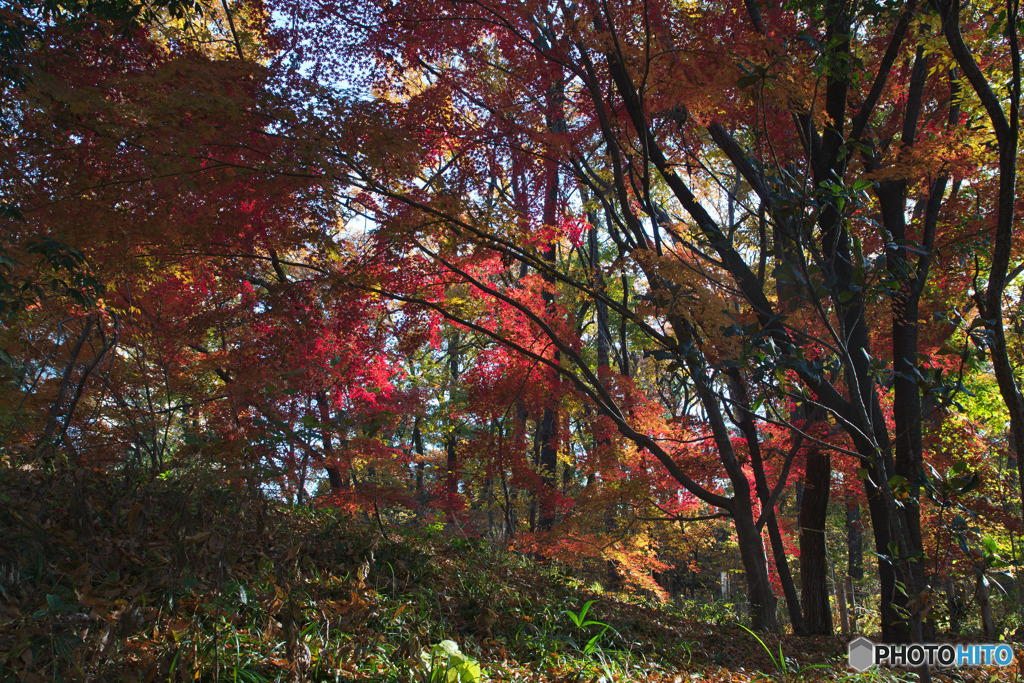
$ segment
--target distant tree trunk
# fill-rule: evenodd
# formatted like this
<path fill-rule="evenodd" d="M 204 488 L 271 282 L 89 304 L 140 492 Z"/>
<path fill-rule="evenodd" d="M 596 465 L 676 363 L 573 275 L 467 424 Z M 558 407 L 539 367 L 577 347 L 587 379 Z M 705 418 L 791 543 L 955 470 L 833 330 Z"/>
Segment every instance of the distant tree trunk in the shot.
<path fill-rule="evenodd" d="M 856 582 L 862 581 L 864 576 L 863 557 L 863 535 L 860 526 L 861 513 L 859 503 L 848 500 L 846 508 L 846 526 L 848 546 L 847 574 Z"/>
<path fill-rule="evenodd" d="M 417 416 L 414 421 L 413 431 L 412 436 L 414 449 L 417 455 L 417 461 L 415 464 L 415 490 L 417 502 L 422 506 L 425 502 L 424 485 L 425 463 L 425 450 L 420 426 L 421 422 L 421 417 Z"/>
<path fill-rule="evenodd" d="M 308 450 L 304 450 L 298 464 L 298 469 L 297 505 L 303 505 L 306 498 L 306 485 L 308 472 L 309 454 Z"/>
<path fill-rule="evenodd" d="M 487 530 L 486 537 L 489 538 L 493 537 L 494 517 L 493 503 L 495 498 L 492 488 L 493 484 L 491 476 L 486 476 L 483 482 L 479 501 L 473 506 L 478 509 L 481 505 L 485 507 L 487 515 Z"/>
<path fill-rule="evenodd" d="M 986 579 L 983 572 L 978 571 L 976 580 L 975 595 L 978 604 L 980 623 L 985 639 L 990 642 L 995 641 L 998 636 L 991 606 L 990 596 Z"/>
<path fill-rule="evenodd" d="M 594 302 L 597 332 L 596 339 L 597 362 L 600 370 L 607 371 L 610 365 L 610 350 L 612 342 L 608 319 L 608 305 L 603 298 L 597 297 Z M 588 269 L 590 273 L 590 282 L 595 291 L 601 294 L 605 294 L 606 286 L 603 274 L 600 268 L 600 253 L 597 235 L 598 218 L 595 211 L 587 211 L 588 220 L 592 227 L 587 233 L 588 243 Z M 584 201 L 589 201 L 589 197 L 584 187 L 580 186 Z"/>
<path fill-rule="evenodd" d="M 538 530 L 543 531 L 549 530 L 553 527 L 555 520 L 555 507 L 553 497 L 557 492 L 557 454 L 558 450 L 557 419 L 556 411 L 551 406 L 545 406 L 538 436 L 540 443 L 538 465 L 543 485 L 539 500 L 539 511 Z"/>
<path fill-rule="evenodd" d="M 626 377 L 630 376 L 630 366 L 628 354 L 627 337 L 627 320 L 625 316 L 620 316 L 620 325 L 619 329 L 620 343 L 619 365 L 621 374 Z M 622 304 L 623 310 L 628 310 L 629 298 L 629 280 L 624 273 L 621 277 L 622 287 Z"/>
<path fill-rule="evenodd" d="M 454 415 L 451 415 L 452 422 L 445 440 L 446 460 L 445 507 L 450 519 L 454 519 L 455 509 L 455 502 L 459 494 L 458 487 L 458 458 L 457 447 L 458 443 L 457 428 Z M 449 407 L 454 401 L 454 396 L 460 373 L 459 342 L 459 333 L 454 331 L 448 345 L 450 388 L 448 394 Z"/>
<path fill-rule="evenodd" d="M 446 462 L 445 505 L 450 516 L 454 514 L 454 502 L 458 494 L 458 468 L 457 445 L 457 437 L 453 428 L 446 437 Z"/>
<path fill-rule="evenodd" d="M 320 390 L 316 395 L 316 399 L 319 417 L 321 444 L 324 455 L 324 464 L 328 479 L 330 491 L 334 493 L 348 487 L 347 477 L 343 477 L 339 466 L 338 457 L 334 447 L 331 431 L 329 426 L 331 422 L 330 407 L 326 392 Z"/>
<path fill-rule="evenodd" d="M 599 295 L 594 301 L 597 333 L 595 341 L 599 376 L 611 374 L 611 350 L 613 342 L 609 322 L 608 303 Z M 600 223 L 596 211 L 588 210 L 587 215 L 589 224 L 593 226 L 588 232 L 587 237 L 588 257 L 585 266 L 589 271 L 591 285 L 596 293 L 606 294 L 606 284 L 601 267 L 601 256 L 598 242 L 597 227 Z M 621 584 L 621 576 L 613 560 L 606 560 L 606 582 L 609 587 L 616 588 Z M 616 526 L 615 505 L 609 505 L 605 508 L 604 519 L 605 532 L 612 533 Z M 596 451 L 610 446 L 611 442 L 607 437 L 595 437 L 594 447 Z M 584 203 L 589 203 L 589 193 L 585 185 L 580 184 L 580 190 Z M 607 380 L 601 380 L 607 385 Z"/>
<path fill-rule="evenodd" d="M 503 498 L 503 515 L 504 537 L 506 541 L 511 539 L 516 533 L 516 509 L 509 486 L 505 470 L 501 469 L 501 482 Z"/>
<path fill-rule="evenodd" d="M 963 618 L 965 614 L 967 601 L 965 597 L 965 592 L 960 581 L 955 581 L 951 578 L 947 578 L 945 583 L 947 602 L 947 610 L 949 617 L 949 635 L 959 635 L 961 631 Z"/>
<path fill-rule="evenodd" d="M 516 457 L 522 456 L 522 468 L 531 463 L 535 466 L 539 455 L 536 449 L 538 442 L 536 430 L 533 435 L 532 448 L 527 448 L 530 413 L 521 394 L 516 398 L 516 407 L 517 419 L 515 425 L 515 441 Z M 530 534 L 536 531 L 536 500 L 537 496 L 536 487 L 529 482 L 526 487 L 526 496 L 529 501 L 524 512 L 524 521 Z M 510 487 L 507 483 L 503 483 L 506 501 L 509 506 L 506 517 L 511 520 L 511 528 L 517 527 L 519 521 L 518 515 L 519 509 L 518 500 L 519 496 L 514 487 Z"/>
<path fill-rule="evenodd" d="M 847 562 L 847 600 L 850 616 L 850 632 L 854 634 L 858 630 L 856 613 L 855 609 L 858 601 L 858 590 L 864 574 L 863 565 L 863 542 L 862 531 L 860 527 L 860 507 L 858 502 L 848 501 L 846 505 L 846 525 L 848 557 Z"/>
<path fill-rule="evenodd" d="M 557 390 L 560 378 L 552 373 L 548 383 L 550 390 L 542 415 L 539 434 L 540 444 L 538 467 L 544 485 L 539 500 L 540 514 L 537 528 L 542 531 L 550 530 L 555 523 L 555 508 L 552 497 L 557 490 L 558 417 L 556 410 Z M 552 159 L 547 162 L 543 217 L 544 225 L 553 226 L 558 218 L 559 173 L 557 163 Z M 560 83 L 552 87 L 552 91 L 549 95 L 549 126 L 553 131 L 564 129 L 561 110 L 563 97 Z M 544 273 L 543 278 L 546 286 L 543 295 L 546 312 L 553 313 L 555 297 L 553 290 L 555 279 L 548 273 Z M 545 262 L 553 269 L 557 259 L 557 243 L 550 242 L 545 245 L 542 255 Z M 558 363 L 559 357 L 556 350 L 554 361 Z"/>
<path fill-rule="evenodd" d="M 37 442 L 37 450 L 48 457 L 53 453 L 52 449 L 56 445 L 54 437 L 60 419 L 63 415 L 64 428 L 61 433 L 66 432 L 68 424 L 71 418 L 71 409 L 65 413 L 64 405 L 74 369 L 78 366 L 78 359 L 81 354 L 85 344 L 92 332 L 94 324 L 94 317 L 90 315 L 85 317 L 81 334 L 72 349 L 69 358 L 62 375 L 57 394 L 50 407 L 44 429 Z"/>

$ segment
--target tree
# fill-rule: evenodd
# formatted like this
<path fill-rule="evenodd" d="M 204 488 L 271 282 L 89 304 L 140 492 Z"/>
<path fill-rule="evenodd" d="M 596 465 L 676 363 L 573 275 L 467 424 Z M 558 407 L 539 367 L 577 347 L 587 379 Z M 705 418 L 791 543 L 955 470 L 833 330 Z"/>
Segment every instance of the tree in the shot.
<path fill-rule="evenodd" d="M 1005 329 L 1007 316 L 1003 303 L 1013 282 L 1024 270 L 1021 265 L 1009 267 L 1015 258 L 1016 210 L 1018 201 L 1017 168 L 1019 161 L 1021 66 L 1018 24 L 1020 17 L 1020 2 L 1010 1 L 990 23 L 985 23 L 986 17 L 969 15 L 968 23 L 963 22 L 965 7 L 958 1 L 949 0 L 935 3 L 942 29 L 952 57 L 985 114 L 974 114 L 980 125 L 986 119 L 988 132 L 995 140 L 995 157 L 980 160 L 986 177 L 993 177 L 998 188 L 996 195 L 987 194 L 985 216 L 995 216 L 994 225 L 985 229 L 992 233 L 986 286 L 976 286 L 974 296 L 979 322 L 987 332 L 983 344 L 988 350 L 1001 394 L 1009 412 L 1014 454 L 1019 468 L 1024 468 L 1024 399 L 1010 355 Z M 988 39 L 995 39 L 988 50 L 996 56 L 998 66 L 987 76 L 978 63 L 979 56 L 971 50 L 964 35 L 965 29 L 975 33 L 984 31 Z M 1024 485 L 1024 475 L 1018 479 Z"/>
<path fill-rule="evenodd" d="M 309 151 L 284 142 L 293 117 L 271 87 L 270 71 L 257 63 L 262 25 L 258 8 L 223 4 L 219 12 L 161 15 L 161 22 L 112 36 L 102 20 L 55 21 L 24 49 L 19 67 L 24 82 L 7 88 L 14 124 L 4 151 L 4 205 L 5 253 L 4 342 L 7 386 L 4 444 L 24 456 L 69 454 L 74 464 L 129 460 L 128 451 L 162 469 L 171 453 L 195 453 L 202 444 L 225 444 L 217 453 L 234 470 L 264 461 L 274 469 L 281 450 L 335 466 L 332 441 L 321 433 L 312 452 L 308 438 L 320 421 L 317 410 L 348 412 L 341 424 L 329 413 L 326 422 L 339 429 L 368 426 L 404 399 L 393 387 L 387 345 L 417 345 L 414 313 L 402 325 L 387 324 L 388 304 L 335 286 L 328 297 L 317 265 L 338 260 L 338 246 L 308 226 L 331 218 L 316 197 L 316 177 L 300 168 Z M 302 268 L 288 258 L 301 252 Z M 382 352 L 364 360 L 371 348 Z"/>
<path fill-rule="evenodd" d="M 752 4 L 645 5 L 645 12 L 611 4 L 358 5 L 359 30 L 339 12 L 331 19 L 346 28 L 345 53 L 371 56 L 381 68 L 375 87 L 388 98 L 347 108 L 346 134 L 330 134 L 342 182 L 358 185 L 380 198 L 380 228 L 486 295 L 522 311 L 560 355 L 547 357 L 482 324 L 478 330 L 551 368 L 576 386 L 626 437 L 651 452 L 691 494 L 733 516 L 759 626 L 772 628 L 774 609 L 759 531 L 771 515 L 755 514 L 758 465 L 735 441 L 745 419 L 791 425 L 796 457 L 804 440 L 858 461 L 880 560 L 883 636 L 890 641 L 923 636 L 927 589 L 918 500 L 928 481 L 921 435 L 927 417 L 958 388 L 922 357 L 938 349 L 953 330 L 934 319 L 957 316 L 969 274 L 953 253 L 969 228 L 956 219 L 979 132 L 961 127 L 962 93 L 932 26 L 938 23 L 928 6 L 832 3 L 771 8 Z M 733 493 L 716 492 L 684 455 L 640 430 L 550 313 L 529 307 L 467 265 L 487 253 L 543 274 L 558 290 L 583 292 L 637 327 L 647 351 L 667 369 L 683 370 L 715 442 L 720 469 Z M 604 217 L 599 228 L 618 254 L 600 278 L 576 276 L 538 249 L 538 236 L 560 227 L 544 212 L 532 217 L 529 207 L 543 207 L 542 180 L 555 162 L 567 204 Z M 819 406 L 842 437 L 818 438 L 800 431 L 788 414 L 792 405 Z M 636 277 L 628 304 L 608 297 L 598 282 Z M 550 126 L 551 84 L 565 93 L 565 131 Z M 402 297 L 430 302 L 441 313 L 466 325 L 473 320 L 423 292 Z M 318 44 L 314 59 L 323 65 L 338 64 L 328 45 Z M 819 492 L 828 488 L 829 467 L 812 468 Z M 465 246 L 462 251 L 433 246 L 441 233 Z M 785 477 L 765 489 L 771 504 Z M 369 133 L 365 121 L 374 120 L 388 135 Z M 384 157 L 400 172 L 377 171 Z M 358 137 L 364 147 L 355 151 L 344 140 Z M 523 203 L 523 186 L 538 199 Z M 747 427 L 747 446 L 759 440 Z"/>

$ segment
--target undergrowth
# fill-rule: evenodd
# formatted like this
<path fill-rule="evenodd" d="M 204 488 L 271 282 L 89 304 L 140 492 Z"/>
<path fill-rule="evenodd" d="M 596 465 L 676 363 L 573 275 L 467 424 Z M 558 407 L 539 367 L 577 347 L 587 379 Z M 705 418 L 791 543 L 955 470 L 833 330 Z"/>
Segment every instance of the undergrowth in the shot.
<path fill-rule="evenodd" d="M 0 680 L 33 683 L 45 681 L 464 681 L 486 680 L 591 682 L 604 681 L 782 680 L 798 670 L 818 680 L 905 680 L 899 672 L 875 671 L 858 677 L 845 667 L 845 640 L 766 638 L 760 646 L 738 624 L 720 620 L 699 621 L 586 588 L 561 567 L 531 560 L 478 539 L 449 536 L 440 525 L 412 524 L 402 529 L 380 527 L 379 517 L 273 503 L 259 491 L 231 486 L 209 473 L 184 472 L 129 481 L 97 471 L 0 470 Z M 439 651 L 454 663 L 437 665 Z"/>

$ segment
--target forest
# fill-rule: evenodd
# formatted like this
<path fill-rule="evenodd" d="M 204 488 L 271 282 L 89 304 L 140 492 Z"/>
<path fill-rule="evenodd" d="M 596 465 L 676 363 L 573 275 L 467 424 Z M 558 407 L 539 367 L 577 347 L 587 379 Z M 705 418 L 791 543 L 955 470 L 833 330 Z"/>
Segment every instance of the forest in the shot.
<path fill-rule="evenodd" d="M 0 11 L 0 681 L 435 681 L 1012 680 L 1024 674 L 1024 546 L 1024 183 L 1020 176 L 1020 0 L 5 0 Z M 849 669 L 846 645 L 859 634 L 879 643 L 1012 643 L 1012 666 Z"/>

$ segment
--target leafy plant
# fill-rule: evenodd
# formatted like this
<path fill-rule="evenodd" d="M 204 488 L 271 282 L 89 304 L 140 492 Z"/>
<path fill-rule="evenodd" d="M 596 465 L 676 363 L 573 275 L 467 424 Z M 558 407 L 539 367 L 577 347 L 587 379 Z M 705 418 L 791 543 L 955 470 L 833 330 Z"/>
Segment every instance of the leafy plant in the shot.
<path fill-rule="evenodd" d="M 601 630 L 587 641 L 586 645 L 581 649 L 584 654 L 592 654 L 598 647 L 598 643 L 603 635 L 612 628 L 608 624 L 594 620 L 588 620 L 587 615 L 591 606 L 596 601 L 590 600 L 583 605 L 578 614 L 570 610 L 563 610 L 563 613 L 568 616 L 571 621 L 578 631 L 583 631 L 593 626 L 601 627 Z"/>
<path fill-rule="evenodd" d="M 454 641 L 446 639 L 424 650 L 419 654 L 425 679 L 431 683 L 477 683 L 483 680 L 484 673 L 477 661 L 460 651 L 458 644 Z"/>
<path fill-rule="evenodd" d="M 741 624 L 739 626 L 755 638 L 770 658 L 777 671 L 781 676 L 783 680 L 800 680 L 806 672 L 815 669 L 827 669 L 830 668 L 822 664 L 808 665 L 797 668 L 789 663 L 783 651 L 781 642 L 780 642 L 777 656 L 757 634 L 749 628 Z"/>

